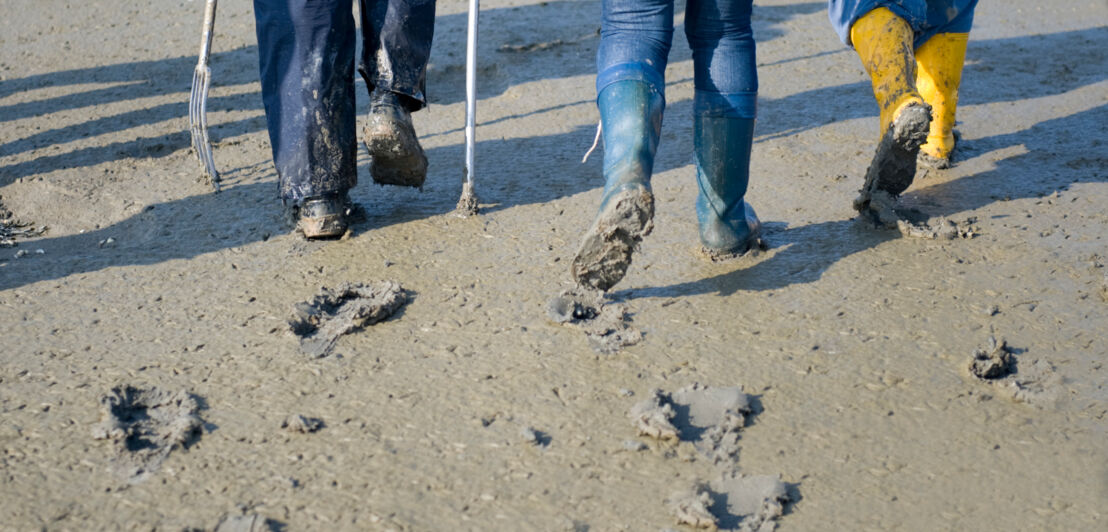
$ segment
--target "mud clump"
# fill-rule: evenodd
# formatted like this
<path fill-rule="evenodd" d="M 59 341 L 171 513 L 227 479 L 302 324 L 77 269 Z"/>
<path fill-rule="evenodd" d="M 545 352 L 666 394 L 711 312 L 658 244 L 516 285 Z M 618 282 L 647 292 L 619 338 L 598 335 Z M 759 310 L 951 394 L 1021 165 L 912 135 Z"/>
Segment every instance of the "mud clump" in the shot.
<path fill-rule="evenodd" d="M 340 336 L 387 319 L 410 299 L 399 283 L 391 281 L 381 281 L 373 284 L 345 283 L 337 289 L 322 288 L 320 293 L 312 301 L 299 303 L 294 308 L 294 317 L 288 321 L 291 332 L 300 338 L 301 351 L 315 358 L 327 356 Z"/>
<path fill-rule="evenodd" d="M 675 493 L 666 502 L 670 507 L 679 525 L 687 525 L 695 528 L 711 530 L 718 530 L 718 518 L 708 509 L 716 503 L 707 489 L 701 485 L 697 485 L 689 490 Z"/>
<path fill-rule="evenodd" d="M 46 231 L 45 227 L 34 228 L 29 224 L 19 221 L 13 216 L 12 212 L 6 209 L 0 200 L 0 248 L 13 247 L 17 245 L 16 238 L 28 238 L 41 235 Z"/>
<path fill-rule="evenodd" d="M 649 397 L 633 406 L 628 416 L 640 434 L 666 441 L 691 441 L 700 453 L 717 463 L 732 461 L 738 455 L 740 432 L 752 414 L 751 399 L 740 387 L 710 387 L 696 383 L 668 395 L 660 390 L 653 390 Z"/>
<path fill-rule="evenodd" d="M 606 302 L 602 294 L 579 288 L 564 291 L 547 304 L 547 313 L 550 319 L 557 323 L 578 329 L 584 332 L 594 350 L 603 354 L 613 354 L 628 346 L 639 343 L 642 339 L 642 332 L 629 325 L 629 317 L 625 306 L 617 303 Z"/>
<path fill-rule="evenodd" d="M 282 423 L 280 427 L 289 432 L 304 434 L 312 433 L 316 432 L 324 427 L 324 423 L 322 419 L 303 416 L 298 414 L 288 416 Z"/>
<path fill-rule="evenodd" d="M 202 421 L 198 416 L 199 405 L 192 395 L 184 391 L 171 392 L 153 388 L 144 390 L 130 386 L 115 387 L 100 399 L 100 422 L 92 428 L 92 436 L 96 439 L 110 440 L 115 445 L 115 454 L 111 459 L 115 470 L 132 483 L 140 482 L 156 472 L 171 452 L 186 447 L 201 434 Z"/>
<path fill-rule="evenodd" d="M 1012 357 L 1009 349 L 1004 339 L 998 340 L 994 337 L 990 336 L 988 340 L 988 346 L 983 349 L 978 349 L 974 351 L 972 360 L 969 365 L 969 370 L 971 374 L 980 379 L 988 380 L 1001 378 L 1010 374 L 1014 368 Z"/>
<path fill-rule="evenodd" d="M 1017 363 L 1011 349 L 1003 339 L 998 340 L 990 336 L 987 348 L 976 350 L 968 367 L 970 374 L 982 381 L 991 383 L 1000 395 L 1007 397 L 1014 401 L 1038 406 L 1046 406 L 1058 398 L 1058 390 L 1062 380 L 1050 363 L 1043 360 L 1036 360 L 1026 363 Z"/>
<path fill-rule="evenodd" d="M 639 435 L 646 436 L 665 441 L 675 441 L 681 439 L 678 429 L 673 425 L 672 420 L 676 415 L 670 397 L 659 390 L 652 390 L 649 398 L 637 403 L 630 409 L 629 416 L 633 425 L 637 430 Z"/>
<path fill-rule="evenodd" d="M 479 213 L 479 202 L 475 192 L 473 183 L 470 180 L 463 183 L 463 191 L 455 207 L 455 214 L 462 217 L 466 217 L 475 215 Z"/>
<path fill-rule="evenodd" d="M 974 238 L 980 233 L 979 229 L 973 225 L 976 220 L 971 218 L 959 223 L 941 216 L 939 219 L 932 223 L 928 222 L 914 223 L 910 221 L 901 219 L 896 219 L 896 225 L 901 234 L 906 237 L 930 239 L 949 240 Z"/>

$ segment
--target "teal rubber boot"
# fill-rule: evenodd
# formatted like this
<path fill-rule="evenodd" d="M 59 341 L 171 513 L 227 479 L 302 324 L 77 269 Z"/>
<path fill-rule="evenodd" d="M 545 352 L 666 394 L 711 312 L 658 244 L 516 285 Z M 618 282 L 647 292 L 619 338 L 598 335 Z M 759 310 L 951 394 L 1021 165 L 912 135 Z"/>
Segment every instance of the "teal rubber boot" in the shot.
<path fill-rule="evenodd" d="M 761 225 L 753 209 L 744 199 L 748 187 L 750 155 L 753 141 L 754 119 L 713 116 L 701 113 L 695 116 L 694 148 L 696 153 L 698 193 L 696 207 L 700 238 L 704 253 L 713 260 L 741 255 L 755 247 L 761 247 Z"/>
<path fill-rule="evenodd" d="M 648 83 L 638 80 L 622 80 L 610 84 L 601 91 L 598 98 L 604 144 L 604 191 L 596 219 L 582 241 L 571 267 L 572 274 L 579 285 L 606 291 L 622 279 L 630 265 L 633 252 L 644 237 L 651 233 L 654 203 L 649 183 L 660 134 L 665 98 Z"/>

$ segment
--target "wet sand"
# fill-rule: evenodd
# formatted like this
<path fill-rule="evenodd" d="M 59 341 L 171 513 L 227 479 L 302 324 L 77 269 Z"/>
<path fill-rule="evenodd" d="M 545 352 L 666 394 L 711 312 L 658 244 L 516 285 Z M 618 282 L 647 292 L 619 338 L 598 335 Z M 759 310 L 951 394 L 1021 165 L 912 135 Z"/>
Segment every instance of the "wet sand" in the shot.
<path fill-rule="evenodd" d="M 280 207 L 261 106 L 251 4 L 223 3 L 216 26 L 209 120 L 225 191 L 213 195 L 189 149 L 187 103 L 203 3 L 70 5 L 14 0 L 0 6 L 0 211 L 45 233 L 0 248 L 0 519 L 7 529 L 163 529 L 280 526 L 293 530 L 683 530 L 666 499 L 695 485 L 725 494 L 718 465 L 687 441 L 672 446 L 638 434 L 627 413 L 656 389 L 741 387 L 755 406 L 730 459 L 743 475 L 780 477 L 789 500 L 776 520 L 778 530 L 1101 529 L 1108 497 L 1108 344 L 1108 186 L 1105 3 L 1085 1 L 1054 7 L 1026 0 L 981 4 L 968 50 L 959 114 L 960 146 L 953 169 L 922 171 L 900 201 L 924 227 L 973 219 L 973 238 L 911 238 L 857 219 L 853 206 L 877 139 L 877 111 L 862 66 L 829 29 L 825 2 L 760 1 L 754 11 L 761 91 L 749 199 L 767 226 L 766 252 L 718 264 L 697 257 L 691 127 L 692 66 L 680 27 L 667 73 L 667 106 L 654 181 L 655 227 L 612 294 L 642 339 L 614 354 L 597 353 L 582 330 L 550 320 L 547 303 L 573 285 L 569 264 L 600 198 L 602 156 L 580 162 L 597 129 L 593 87 L 599 4 L 590 2 L 482 2 L 476 184 L 482 214 L 461 219 L 453 213 L 463 187 L 465 2 L 441 0 L 427 88 L 433 106 L 414 118 L 431 166 L 423 191 L 373 185 L 363 149 L 354 197 L 367 214 L 343 240 L 307 243 L 291 231 Z M 144 481 L 119 482 L 116 444 L 93 438 L 103 395 L 123 387 L 189 392 L 202 432 L 168 454 Z M 329 287 L 385 280 L 399 282 L 411 299 L 390 318 L 338 337 L 326 358 L 306 357 L 287 322 L 295 306 Z M 990 337 L 1003 338 L 1015 367 L 1010 386 L 978 379 L 967 369 Z M 281 428 L 292 415 L 325 422 L 315 432 Z M 718 522 L 742 527 L 731 513 Z"/>

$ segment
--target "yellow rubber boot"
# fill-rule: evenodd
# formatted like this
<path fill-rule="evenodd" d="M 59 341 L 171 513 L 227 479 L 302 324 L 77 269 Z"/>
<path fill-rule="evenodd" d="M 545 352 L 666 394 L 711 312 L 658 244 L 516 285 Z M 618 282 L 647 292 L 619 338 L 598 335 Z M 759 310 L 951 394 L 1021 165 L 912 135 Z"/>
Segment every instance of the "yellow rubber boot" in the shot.
<path fill-rule="evenodd" d="M 880 138 L 873 158 L 868 168 L 860 195 L 854 202 L 854 208 L 880 225 L 894 226 L 897 219 L 895 208 L 897 197 L 913 183 L 920 146 L 927 138 L 932 112 L 915 88 L 916 66 L 913 51 L 913 31 L 907 22 L 886 8 L 876 8 L 857 20 L 851 28 L 852 43 L 871 79 L 874 94 L 880 109 Z"/>
<path fill-rule="evenodd" d="M 880 109 L 880 130 L 882 135 L 902 109 L 912 103 L 922 103 L 923 99 L 917 91 L 915 84 L 916 72 L 916 63 L 913 57 L 913 31 L 907 22 L 888 9 L 881 7 L 873 10 L 857 20 L 851 28 L 851 41 L 871 79 L 874 94 Z"/>
<path fill-rule="evenodd" d="M 939 169 L 949 167 L 951 153 L 954 149 L 955 139 L 953 133 L 959 88 L 968 39 L 968 33 L 940 33 L 932 37 L 916 51 L 915 58 L 917 63 L 916 86 L 922 97 L 932 108 L 932 120 L 927 141 L 921 146 L 920 160 Z"/>

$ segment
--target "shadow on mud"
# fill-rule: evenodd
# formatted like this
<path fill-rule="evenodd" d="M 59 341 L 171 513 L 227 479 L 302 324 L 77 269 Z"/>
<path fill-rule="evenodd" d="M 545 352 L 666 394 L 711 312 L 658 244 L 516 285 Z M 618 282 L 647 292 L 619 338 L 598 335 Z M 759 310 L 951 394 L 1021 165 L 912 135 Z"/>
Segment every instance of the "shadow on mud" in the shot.
<path fill-rule="evenodd" d="M 995 169 L 939 184 L 913 189 L 903 198 L 930 216 L 946 216 L 978 208 L 997 201 L 1044 196 L 1079 182 L 1108 182 L 1108 159 L 1104 147 L 1108 134 L 1108 104 L 1061 118 L 1045 121 L 1023 131 L 974 140 L 967 143 L 963 157 L 971 157 L 1016 145 L 1026 145 L 1027 153 L 998 161 Z M 614 293 L 614 298 L 676 297 L 712 293 L 726 296 L 741 291 L 761 291 L 817 281 L 829 267 L 844 257 L 900 237 L 896 230 L 877 230 L 856 219 L 851 219 L 786 228 L 772 222 L 768 223 L 767 240 L 775 251 L 773 256 L 750 267 L 695 281 L 659 287 L 638 288 Z M 918 176 L 916 187 L 922 186 Z"/>
<path fill-rule="evenodd" d="M 249 244 L 290 229 L 282 220 L 274 183 L 231 184 L 222 195 L 201 195 L 155 205 L 112 226 L 87 233 L 37 240 L 34 247 L 66 250 L 66 258 L 9 263 L 0 276 L 0 290 L 120 265 L 151 264 Z M 914 202 L 935 206 L 931 214 L 951 214 L 1002 199 L 1040 195 L 1073 182 L 1105 180 L 1103 144 L 1108 115 L 1104 106 L 1047 121 L 1020 132 L 966 141 L 963 156 L 973 156 L 1015 145 L 1025 145 L 1029 152 L 998 162 L 995 170 L 909 192 Z M 1044 35 L 971 42 L 962 98 L 964 104 L 1025 100 L 1067 92 L 1108 78 L 1108 72 L 1098 68 L 1107 53 L 1098 45 L 1108 34 L 1106 27 Z M 482 159 L 512 163 L 523 153 L 531 165 L 503 164 L 482 173 L 477 192 L 489 210 L 545 202 L 602 186 L 598 155 L 584 165 L 577 162 L 596 132 L 591 125 L 567 133 L 539 137 L 487 140 L 477 144 Z M 830 265 L 844 257 L 896 237 L 893 233 L 869 231 L 850 219 L 772 231 L 768 239 L 778 250 L 774 256 L 748 269 L 680 285 L 636 290 L 635 297 L 771 289 L 817 280 Z M 44 86 L 85 83 L 123 84 L 25 104 L 0 106 L 0 121 L 172 92 L 187 93 L 193 58 L 183 58 L 68 71 L 0 82 L 0 96 Z M 363 230 L 450 212 L 460 192 L 462 144 L 428 150 L 433 169 L 424 193 L 417 196 L 370 187 L 365 166 L 360 168 L 362 183 L 354 192 L 355 199 L 369 206 L 369 219 L 355 229 Z M 810 90 L 762 103 L 772 120 L 759 122 L 757 133 L 762 140 L 818 127 L 833 121 L 877 115 L 866 82 Z M 20 177 L 66 168 L 88 166 L 125 157 L 165 157 L 189 146 L 188 134 L 181 129 L 161 136 L 99 146 L 0 167 L 0 187 Z M 113 127 L 113 119 L 121 119 L 128 128 L 177 118 L 183 127 L 186 105 L 183 101 L 58 129 L 4 144 L 2 155 L 46 143 L 62 142 Z M 256 76 L 256 49 L 249 47 L 217 54 L 217 84 L 253 83 Z M 541 71 L 546 78 L 592 72 L 591 53 L 561 59 L 556 46 L 512 55 L 569 66 L 556 72 Z M 677 134 L 655 165 L 658 173 L 690 164 L 691 135 Z M 664 131 L 685 132 L 691 127 L 691 100 L 670 102 Z M 256 117 L 215 125 L 216 136 L 226 138 L 264 129 L 264 118 Z M 213 108 L 231 105 L 260 110 L 260 95 L 251 93 L 213 99 Z M 120 234 L 141 235 L 143 244 L 122 248 L 100 247 L 102 241 Z M 754 12 L 760 40 L 773 24 L 774 8 L 760 7 Z M 820 3 L 780 6 L 780 20 L 819 9 Z M 492 92 L 529 80 L 527 72 L 507 64 L 507 83 Z M 442 33 L 461 30 L 465 19 L 455 15 L 438 18 Z M 439 88 L 448 101 L 457 101 L 463 93 L 461 85 Z M 1014 57 L 1013 47 L 1035 52 L 1040 62 Z M 483 13 L 482 17 L 511 17 L 510 8 Z M 494 48 L 520 37 L 506 32 Z M 1013 180 L 1010 175 L 1036 173 L 1036 178 Z M 566 46 L 595 46 L 593 38 Z M 1085 57 L 1082 62 L 1062 61 L 1065 57 Z M 791 112 L 800 105 L 812 112 Z M 548 31 L 570 31 L 560 25 Z M 570 7 L 593 2 L 567 2 Z M 593 213 L 581 212 L 582 221 Z"/>
<path fill-rule="evenodd" d="M 185 120 L 195 56 L 183 56 L 164 60 L 136 62 L 63 71 L 0 81 L 0 100 L 22 91 L 72 85 L 103 85 L 65 95 L 0 106 L 0 123 L 62 112 L 178 93 L 182 100 L 137 109 L 35 133 L 0 145 L 0 158 L 129 129 L 168 121 L 179 130 L 55 154 L 0 167 L 0 188 L 18 179 L 65 168 L 86 167 L 125 158 L 160 158 L 191 147 Z M 499 95 L 514 85 L 540 80 L 592 74 L 599 29 L 599 3 L 594 0 L 579 0 L 508 8 L 484 9 L 481 13 L 481 32 L 479 96 L 484 99 Z M 212 53 L 213 86 L 208 105 L 210 118 L 220 111 L 254 111 L 258 114 L 246 119 L 210 123 L 210 131 L 217 144 L 215 156 L 219 161 L 219 140 L 265 130 L 260 91 L 220 94 L 232 88 L 258 83 L 258 50 L 256 45 Z M 435 42 L 428 74 L 428 93 L 431 104 L 449 104 L 464 101 L 464 61 L 466 13 L 437 16 Z M 758 6 L 754 13 L 754 27 L 760 43 L 785 35 L 779 23 L 823 8 L 820 1 L 781 6 Z M 571 24 L 583 10 L 596 12 L 596 24 L 590 28 Z M 363 117 L 369 105 L 361 79 L 355 76 L 359 94 L 358 113 Z M 557 66 L 550 69 L 534 68 L 540 62 Z M 675 53 L 672 61 L 684 60 Z"/>

